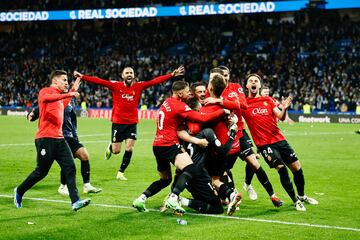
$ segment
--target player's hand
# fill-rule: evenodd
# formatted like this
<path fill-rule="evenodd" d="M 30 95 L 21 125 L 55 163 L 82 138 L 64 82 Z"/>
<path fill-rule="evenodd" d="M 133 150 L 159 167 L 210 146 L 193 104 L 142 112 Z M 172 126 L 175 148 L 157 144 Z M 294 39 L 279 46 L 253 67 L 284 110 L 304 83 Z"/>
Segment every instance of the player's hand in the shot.
<path fill-rule="evenodd" d="M 205 105 L 212 104 L 222 103 L 222 100 L 218 98 L 209 97 L 205 99 L 204 98 L 203 102 Z"/>
<path fill-rule="evenodd" d="M 182 75 L 184 75 L 185 71 L 185 69 L 183 65 L 180 66 L 180 67 L 176 69 L 172 72 L 172 76 L 174 77 Z"/>
<path fill-rule="evenodd" d="M 202 148 L 206 148 L 208 146 L 209 142 L 205 139 L 198 139 L 197 144 L 199 146 Z"/>
<path fill-rule="evenodd" d="M 76 91 L 78 90 L 81 83 L 81 78 L 79 77 L 78 76 L 73 84 L 72 88 L 75 92 Z"/>
<path fill-rule="evenodd" d="M 231 111 L 227 109 L 223 109 L 224 111 L 225 116 L 226 115 L 230 115 L 231 113 Z"/>
<path fill-rule="evenodd" d="M 32 109 L 32 110 L 27 116 L 28 121 L 31 121 L 33 118 L 35 109 Z"/>
<path fill-rule="evenodd" d="M 230 130 L 234 130 L 236 133 L 238 131 L 238 127 L 236 123 L 234 124 L 232 124 L 229 129 Z"/>
<path fill-rule="evenodd" d="M 76 71 L 74 71 L 73 74 L 75 78 L 82 78 L 83 74 L 80 73 Z"/>
<path fill-rule="evenodd" d="M 292 98 L 293 97 L 289 96 L 285 99 L 286 98 L 282 97 L 282 101 L 281 104 L 284 109 L 288 109 L 291 105 Z"/>
<path fill-rule="evenodd" d="M 72 92 L 68 93 L 70 94 L 70 96 L 77 98 L 81 97 L 80 96 L 80 94 L 79 93 L 75 91 L 76 92 Z"/>
<path fill-rule="evenodd" d="M 235 124 L 236 125 L 238 121 L 238 118 L 235 114 L 231 113 L 229 117 L 229 125 L 234 125 Z"/>

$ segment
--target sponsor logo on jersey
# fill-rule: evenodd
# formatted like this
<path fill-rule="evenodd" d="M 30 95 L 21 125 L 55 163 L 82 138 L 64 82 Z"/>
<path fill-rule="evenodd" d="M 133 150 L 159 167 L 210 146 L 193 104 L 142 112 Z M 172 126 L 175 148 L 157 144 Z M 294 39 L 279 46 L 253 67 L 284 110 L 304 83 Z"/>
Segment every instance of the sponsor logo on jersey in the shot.
<path fill-rule="evenodd" d="M 236 92 L 232 92 L 228 94 L 228 96 L 229 98 L 238 97 L 238 94 Z"/>
<path fill-rule="evenodd" d="M 121 96 L 122 98 L 127 100 L 128 101 L 134 101 L 134 96 L 132 95 L 126 94 L 122 94 Z"/>
<path fill-rule="evenodd" d="M 252 112 L 253 115 L 269 115 L 268 110 L 269 109 L 263 108 L 254 108 Z"/>

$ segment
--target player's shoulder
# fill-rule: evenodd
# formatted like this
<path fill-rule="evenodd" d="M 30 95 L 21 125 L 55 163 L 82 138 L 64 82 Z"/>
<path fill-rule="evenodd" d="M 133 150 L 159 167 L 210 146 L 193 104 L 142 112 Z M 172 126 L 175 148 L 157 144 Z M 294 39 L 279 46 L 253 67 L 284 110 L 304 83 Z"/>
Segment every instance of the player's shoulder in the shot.
<path fill-rule="evenodd" d="M 200 112 L 208 113 L 213 112 L 219 109 L 223 109 L 222 108 L 220 105 L 216 104 L 208 104 L 210 105 L 206 105 L 202 107 L 201 106 Z"/>

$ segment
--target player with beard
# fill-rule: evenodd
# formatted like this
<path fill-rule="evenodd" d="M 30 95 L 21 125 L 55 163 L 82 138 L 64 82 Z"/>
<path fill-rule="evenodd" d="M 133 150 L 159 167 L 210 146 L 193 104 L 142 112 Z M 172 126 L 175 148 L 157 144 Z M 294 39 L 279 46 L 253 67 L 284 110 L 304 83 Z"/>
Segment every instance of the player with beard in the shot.
<path fill-rule="evenodd" d="M 304 202 L 314 205 L 319 204 L 316 200 L 306 196 L 304 190 L 305 182 L 302 168 L 298 159 L 294 151 L 288 143 L 277 125 L 277 120 L 280 119 L 281 121 L 285 120 L 287 110 L 291 103 L 291 97 L 282 100 L 282 109 L 280 110 L 277 105 L 271 97 L 262 97 L 260 94 L 260 89 L 262 85 L 262 80 L 260 76 L 256 74 L 250 74 L 247 78 L 246 86 L 249 92 L 247 100 L 248 104 L 248 108 L 242 113 L 247 123 L 255 143 L 266 161 L 271 168 L 275 168 L 278 172 L 280 176 L 280 180 L 282 185 L 294 203 L 295 209 L 299 211 L 307 211 L 303 203 Z M 286 167 L 287 167 L 293 172 L 294 182 L 297 188 L 298 196 L 296 196 L 293 186 Z"/>
<path fill-rule="evenodd" d="M 143 90 L 150 87 L 164 82 L 174 77 L 183 75 L 185 67 L 181 66 L 180 67 L 172 72 L 172 73 L 161 76 L 149 81 L 141 82 L 136 81 L 133 68 L 129 67 L 125 67 L 122 72 L 122 81 L 108 81 L 95 77 L 84 75 L 74 70 L 74 76 L 89 82 L 101 85 L 108 88 L 112 91 L 113 104 L 111 121 L 112 123 L 112 135 L 111 142 L 106 149 L 105 154 L 105 159 L 108 160 L 112 154 L 119 154 L 121 149 L 121 144 L 125 139 L 125 152 L 119 169 L 117 174 L 116 179 L 121 180 L 128 180 L 124 175 L 124 172 L 129 165 L 136 140 L 137 133 L 138 113 L 138 106 L 140 97 Z"/>

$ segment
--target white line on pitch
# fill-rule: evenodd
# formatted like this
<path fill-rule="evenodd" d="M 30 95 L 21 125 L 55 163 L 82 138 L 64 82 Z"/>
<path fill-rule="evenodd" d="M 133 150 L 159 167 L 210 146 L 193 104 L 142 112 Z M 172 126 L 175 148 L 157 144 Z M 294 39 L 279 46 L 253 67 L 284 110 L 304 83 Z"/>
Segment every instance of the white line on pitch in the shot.
<path fill-rule="evenodd" d="M 298 226 L 318 228 L 329 229 L 343 230 L 350 231 L 360 232 L 360 228 L 354 228 L 337 226 L 325 225 L 314 224 L 294 222 L 289 222 L 276 220 L 272 220 L 252 218 L 248 218 L 232 216 L 216 215 L 203 214 L 195 213 L 187 213 L 187 215 L 188 215 L 217 218 L 228 219 L 233 219 L 237 220 L 257 222 L 274 223 L 286 225 L 294 225 Z M 132 209 L 134 207 L 117 205 L 105 204 L 101 204 L 91 203 L 91 206 L 104 207 L 109 208 Z M 36 198 L 24 197 L 23 199 L 38 201 L 52 202 L 69 204 L 71 202 L 67 201 L 61 200 L 56 200 L 41 198 Z M 13 198 L 13 196 L 11 195 L 4 195 L 0 194 L 0 197 L 5 198 Z M 149 211 L 155 212 L 159 212 L 159 210 L 153 209 L 149 209 Z"/>

